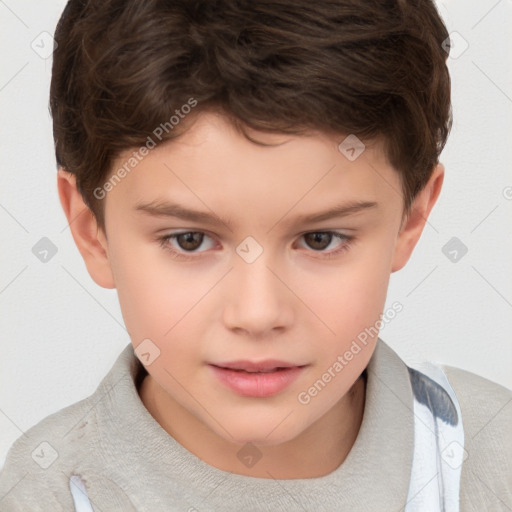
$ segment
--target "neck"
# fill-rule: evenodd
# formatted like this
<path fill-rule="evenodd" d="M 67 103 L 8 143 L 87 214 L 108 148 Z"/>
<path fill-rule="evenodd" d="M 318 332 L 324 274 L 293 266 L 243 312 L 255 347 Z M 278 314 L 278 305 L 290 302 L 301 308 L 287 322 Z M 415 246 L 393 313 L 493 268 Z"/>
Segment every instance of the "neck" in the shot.
<path fill-rule="evenodd" d="M 363 419 L 366 389 L 366 370 L 360 376 L 346 395 L 339 400 L 327 413 L 294 439 L 278 445 L 256 447 L 261 453 L 260 462 L 248 469 L 242 463 L 234 466 L 233 462 L 241 446 L 230 442 L 220 437 L 178 404 L 169 402 L 170 398 L 160 386 L 148 374 L 143 380 L 140 386 L 139 393 L 142 402 L 156 421 L 181 445 L 208 464 L 224 471 L 260 478 L 287 479 L 312 478 L 324 476 L 330 473 L 340 466 L 346 458 L 356 439 Z M 178 416 L 183 420 L 178 424 L 169 420 Z"/>

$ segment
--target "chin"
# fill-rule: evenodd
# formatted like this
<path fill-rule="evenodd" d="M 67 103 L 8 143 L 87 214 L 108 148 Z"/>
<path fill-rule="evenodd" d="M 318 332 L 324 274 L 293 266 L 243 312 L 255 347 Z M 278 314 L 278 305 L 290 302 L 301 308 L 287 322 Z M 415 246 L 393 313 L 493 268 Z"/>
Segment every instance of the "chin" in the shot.
<path fill-rule="evenodd" d="M 262 422 L 252 421 L 250 425 L 245 424 L 241 425 L 231 423 L 228 429 L 231 436 L 221 429 L 220 432 L 217 427 L 215 432 L 227 441 L 239 445 L 244 445 L 248 443 L 261 446 L 274 446 L 282 444 L 292 440 L 302 432 L 295 423 L 295 429 L 291 432 L 289 425 L 285 425 L 282 417 L 274 421 L 268 422 Z"/>

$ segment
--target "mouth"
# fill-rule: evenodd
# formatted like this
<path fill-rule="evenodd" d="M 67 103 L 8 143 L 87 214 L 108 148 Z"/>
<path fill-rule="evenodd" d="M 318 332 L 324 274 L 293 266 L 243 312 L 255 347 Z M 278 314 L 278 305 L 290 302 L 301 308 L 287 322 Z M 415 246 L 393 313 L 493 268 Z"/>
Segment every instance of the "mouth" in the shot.
<path fill-rule="evenodd" d="M 214 374 L 220 382 L 232 391 L 241 396 L 249 397 L 262 398 L 278 394 L 292 384 L 299 376 L 308 365 L 297 365 L 290 363 L 279 361 L 271 361 L 267 360 L 262 362 L 238 361 L 226 363 L 210 364 Z"/>
<path fill-rule="evenodd" d="M 292 368 L 302 367 L 307 365 L 296 364 L 277 360 L 266 360 L 258 362 L 245 360 L 236 361 L 220 363 L 211 363 L 211 365 L 222 369 L 226 369 L 236 371 L 242 371 L 248 373 L 267 373 L 286 370 Z"/>
<path fill-rule="evenodd" d="M 229 368 L 218 366 L 217 367 L 219 368 L 238 372 L 242 372 L 251 374 L 252 373 L 270 373 L 278 371 L 282 371 L 290 368 L 292 367 L 278 367 L 266 369 L 254 370 L 239 369 L 233 368 Z M 215 366 L 217 365 L 212 365 Z"/>

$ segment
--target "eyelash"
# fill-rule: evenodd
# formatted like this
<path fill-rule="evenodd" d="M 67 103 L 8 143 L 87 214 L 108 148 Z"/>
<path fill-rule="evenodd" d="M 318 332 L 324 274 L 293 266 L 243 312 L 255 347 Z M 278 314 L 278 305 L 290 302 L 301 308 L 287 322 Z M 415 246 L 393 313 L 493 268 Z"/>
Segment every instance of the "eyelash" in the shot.
<path fill-rule="evenodd" d="M 311 252 L 321 254 L 321 258 L 328 259 L 334 258 L 350 248 L 356 237 L 347 235 L 334 231 L 312 231 L 301 234 L 301 237 L 310 234 L 329 234 L 343 242 L 339 248 L 325 253 L 323 250 L 316 250 L 311 249 Z M 170 241 L 175 239 L 180 235 L 195 233 L 202 234 L 209 238 L 204 232 L 198 231 L 185 231 L 169 234 L 159 238 L 158 237 L 159 244 L 161 247 L 170 252 L 172 257 L 178 260 L 186 261 L 190 261 L 198 257 L 189 255 L 195 254 L 196 251 L 187 252 L 183 253 L 175 249 L 170 245 Z M 203 251 L 198 253 L 201 254 Z"/>

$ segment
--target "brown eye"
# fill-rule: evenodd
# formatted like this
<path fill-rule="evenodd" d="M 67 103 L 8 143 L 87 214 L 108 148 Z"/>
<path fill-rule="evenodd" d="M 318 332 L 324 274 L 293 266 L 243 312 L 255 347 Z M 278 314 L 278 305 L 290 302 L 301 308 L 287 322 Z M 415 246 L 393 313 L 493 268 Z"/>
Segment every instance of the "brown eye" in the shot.
<path fill-rule="evenodd" d="M 324 232 L 319 232 L 315 233 L 308 233 L 303 235 L 306 242 L 312 249 L 317 250 L 323 250 L 328 247 L 331 242 L 333 237 L 332 233 Z"/>
<path fill-rule="evenodd" d="M 181 249 L 188 251 L 194 251 L 200 247 L 204 237 L 204 234 L 200 232 L 189 232 L 175 235 L 175 237 Z"/>
<path fill-rule="evenodd" d="M 184 232 L 177 232 L 160 237 L 157 240 L 162 248 L 171 255 L 173 259 L 184 261 L 191 261 L 209 253 L 215 248 L 215 240 L 203 232 L 182 231 Z"/>

